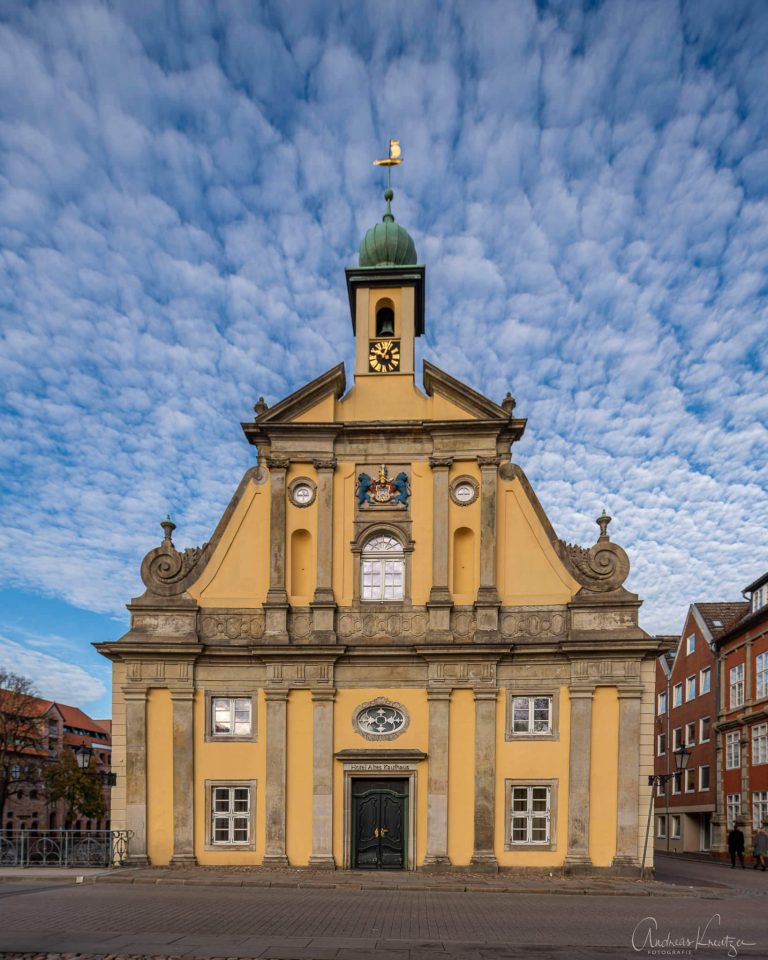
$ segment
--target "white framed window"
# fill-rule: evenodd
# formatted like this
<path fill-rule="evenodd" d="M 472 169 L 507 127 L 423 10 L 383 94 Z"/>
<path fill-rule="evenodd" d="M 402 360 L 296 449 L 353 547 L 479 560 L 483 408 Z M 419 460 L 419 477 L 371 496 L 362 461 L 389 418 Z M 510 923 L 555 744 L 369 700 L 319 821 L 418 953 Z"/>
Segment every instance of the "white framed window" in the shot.
<path fill-rule="evenodd" d="M 740 751 L 740 736 L 738 731 L 734 732 L 730 732 L 726 734 L 726 758 L 725 765 L 726 769 L 735 769 L 739 767 L 741 762 Z"/>
<path fill-rule="evenodd" d="M 726 795 L 726 811 L 728 828 L 732 829 L 741 812 L 741 796 L 738 792 Z"/>
<path fill-rule="evenodd" d="M 666 733 L 659 733 L 657 736 L 657 756 L 663 756 L 666 752 Z"/>
<path fill-rule="evenodd" d="M 656 836 L 661 839 L 665 839 L 667 834 L 667 823 L 665 815 L 657 815 L 657 829 Z"/>
<path fill-rule="evenodd" d="M 213 847 L 228 846 L 247 846 L 251 844 L 252 822 L 252 799 L 253 789 L 250 784 L 233 784 L 211 786 L 210 813 L 211 828 L 210 833 L 210 842 Z"/>
<path fill-rule="evenodd" d="M 252 697 L 225 697 L 211 696 L 211 715 L 210 732 L 213 737 L 241 738 L 251 738 L 253 728 L 252 705 Z"/>
<path fill-rule="evenodd" d="M 696 770 L 690 768 L 685 770 L 685 793 L 695 792 L 696 788 Z"/>
<path fill-rule="evenodd" d="M 680 815 L 671 815 L 670 819 L 671 823 L 670 825 L 671 827 L 670 837 L 673 839 L 680 839 L 680 831 L 681 819 Z"/>
<path fill-rule="evenodd" d="M 371 537 L 363 546 L 361 562 L 361 598 L 366 601 L 399 601 L 404 599 L 405 579 L 405 559 L 402 545 L 394 536 L 383 534 Z"/>
<path fill-rule="evenodd" d="M 695 650 L 695 634 L 692 634 L 687 637 L 686 642 L 686 654 L 689 655 L 693 654 Z"/>
<path fill-rule="evenodd" d="M 744 702 L 744 664 L 742 663 L 731 668 L 729 672 L 729 705 L 731 709 L 741 706 Z"/>
<path fill-rule="evenodd" d="M 768 601 L 768 584 L 753 591 L 751 595 L 751 610 L 754 612 L 763 607 Z"/>
<path fill-rule="evenodd" d="M 704 694 L 710 692 L 711 686 L 711 668 L 707 667 L 700 671 L 700 681 L 699 685 L 700 689 L 700 694 Z"/>
<path fill-rule="evenodd" d="M 708 791 L 710 788 L 710 769 L 709 765 L 703 765 L 699 767 L 699 783 L 698 787 L 699 791 Z"/>
<path fill-rule="evenodd" d="M 699 739 L 700 743 L 705 743 L 710 741 L 710 717 L 706 717 L 702 717 L 699 721 Z"/>
<path fill-rule="evenodd" d="M 695 736 L 696 732 L 696 725 L 695 721 L 686 724 L 685 729 L 685 746 L 688 747 L 694 746 L 696 742 Z"/>
<path fill-rule="evenodd" d="M 657 714 L 662 715 L 666 712 L 667 706 L 667 697 L 666 692 L 662 692 L 657 695 Z"/>
<path fill-rule="evenodd" d="M 753 830 L 757 830 L 762 825 L 768 824 L 768 791 L 757 791 L 752 793 L 752 810 Z"/>
<path fill-rule="evenodd" d="M 752 739 L 752 765 L 768 764 L 768 723 L 761 723 L 753 726 L 751 731 Z"/>
<path fill-rule="evenodd" d="M 511 704 L 512 714 L 512 734 L 549 735 L 552 731 L 552 696 L 517 696 L 512 698 Z"/>
<path fill-rule="evenodd" d="M 552 790 L 551 784 L 522 784 L 512 783 L 510 787 L 509 814 L 509 846 L 514 847 L 520 845 L 550 845 L 551 796 Z"/>
<path fill-rule="evenodd" d="M 682 683 L 674 684 L 673 691 L 673 707 L 677 707 L 682 705 Z"/>
<path fill-rule="evenodd" d="M 679 750 L 682 745 L 682 727 L 678 727 L 673 729 L 673 751 Z"/>
<path fill-rule="evenodd" d="M 657 782 L 656 797 L 664 797 L 666 794 L 666 783 L 662 780 L 658 780 Z"/>
<path fill-rule="evenodd" d="M 673 774 L 671 779 L 672 787 L 671 791 L 672 795 L 678 795 L 682 792 L 681 789 L 681 782 L 682 774 L 678 772 Z"/>
<path fill-rule="evenodd" d="M 696 679 L 695 675 L 686 678 L 686 701 L 689 701 L 695 698 L 696 694 Z"/>
<path fill-rule="evenodd" d="M 756 691 L 756 698 L 761 699 L 768 696 L 768 652 L 764 652 L 756 656 L 755 663 Z"/>

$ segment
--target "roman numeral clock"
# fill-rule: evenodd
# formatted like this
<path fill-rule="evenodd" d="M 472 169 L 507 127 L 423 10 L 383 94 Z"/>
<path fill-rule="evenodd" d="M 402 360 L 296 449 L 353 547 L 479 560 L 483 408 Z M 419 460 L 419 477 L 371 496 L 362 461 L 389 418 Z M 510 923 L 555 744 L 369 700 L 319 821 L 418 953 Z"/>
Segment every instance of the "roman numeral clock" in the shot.
<path fill-rule="evenodd" d="M 400 340 L 378 339 L 370 342 L 368 360 L 370 371 L 376 373 L 388 373 L 397 372 L 400 368 Z"/>

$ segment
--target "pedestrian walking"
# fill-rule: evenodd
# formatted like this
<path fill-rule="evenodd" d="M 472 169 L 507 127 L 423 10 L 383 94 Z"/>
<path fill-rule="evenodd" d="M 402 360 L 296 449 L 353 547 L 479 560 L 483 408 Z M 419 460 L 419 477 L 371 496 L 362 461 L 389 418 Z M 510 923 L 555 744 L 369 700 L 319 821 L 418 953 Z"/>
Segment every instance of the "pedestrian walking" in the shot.
<path fill-rule="evenodd" d="M 762 825 L 757 831 L 754 838 L 754 870 L 760 867 L 764 872 L 766 869 L 766 857 L 768 857 L 768 837 Z"/>
<path fill-rule="evenodd" d="M 742 831 L 736 823 L 728 835 L 728 848 L 731 858 L 731 867 L 735 868 L 737 855 L 743 868 L 745 867 L 744 860 L 745 839 Z"/>

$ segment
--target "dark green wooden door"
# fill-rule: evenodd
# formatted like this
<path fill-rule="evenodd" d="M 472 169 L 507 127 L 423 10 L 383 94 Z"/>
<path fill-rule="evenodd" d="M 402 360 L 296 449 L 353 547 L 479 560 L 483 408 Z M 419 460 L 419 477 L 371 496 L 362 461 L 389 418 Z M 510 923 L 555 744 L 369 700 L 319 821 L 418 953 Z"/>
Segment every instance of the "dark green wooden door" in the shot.
<path fill-rule="evenodd" d="M 404 869 L 407 865 L 406 845 L 407 825 L 408 780 L 363 780 L 353 780 L 352 865 L 357 869 Z"/>

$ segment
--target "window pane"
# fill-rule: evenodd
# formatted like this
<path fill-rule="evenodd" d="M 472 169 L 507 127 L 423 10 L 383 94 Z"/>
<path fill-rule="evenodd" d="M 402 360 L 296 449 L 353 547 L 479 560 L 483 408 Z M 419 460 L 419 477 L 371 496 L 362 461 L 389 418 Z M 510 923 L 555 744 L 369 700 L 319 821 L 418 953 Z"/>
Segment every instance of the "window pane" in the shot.
<path fill-rule="evenodd" d="M 233 822 L 233 838 L 235 842 L 248 842 L 248 818 L 235 818 Z"/>
<path fill-rule="evenodd" d="M 228 842 L 229 838 L 229 820 L 226 818 L 214 818 L 213 825 L 213 836 L 214 842 Z"/>
<path fill-rule="evenodd" d="M 529 724 L 530 702 L 529 698 L 520 697 L 513 700 L 513 732 L 519 732 L 524 733 L 529 731 Z"/>
<path fill-rule="evenodd" d="M 547 822 L 546 818 L 538 817 L 532 818 L 532 838 L 533 842 L 547 842 Z"/>
<path fill-rule="evenodd" d="M 247 788 L 238 788 L 234 790 L 234 801 L 233 810 L 236 812 L 247 812 L 249 808 L 249 792 Z"/>
<path fill-rule="evenodd" d="M 512 840 L 516 842 L 525 842 L 527 839 L 527 818 L 521 817 L 513 817 L 512 822 Z"/>

